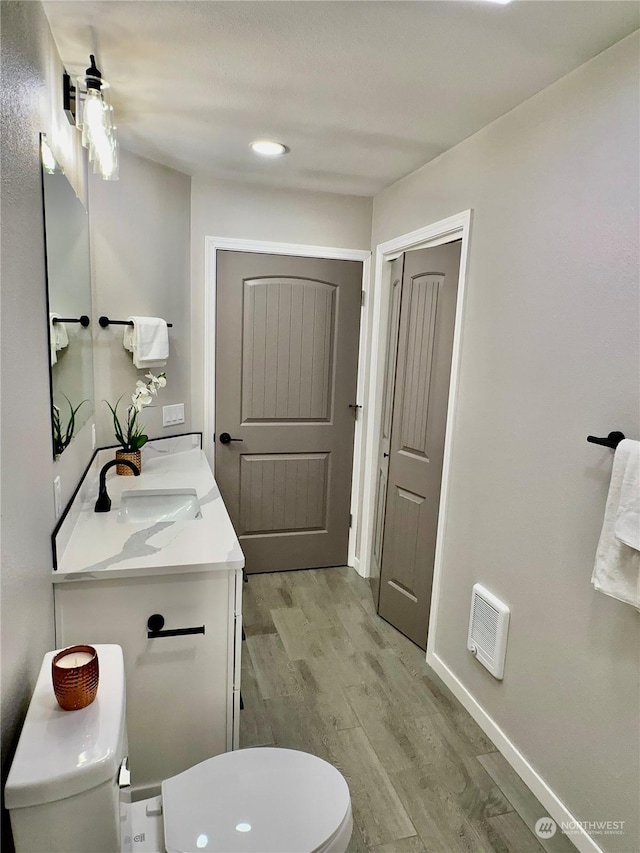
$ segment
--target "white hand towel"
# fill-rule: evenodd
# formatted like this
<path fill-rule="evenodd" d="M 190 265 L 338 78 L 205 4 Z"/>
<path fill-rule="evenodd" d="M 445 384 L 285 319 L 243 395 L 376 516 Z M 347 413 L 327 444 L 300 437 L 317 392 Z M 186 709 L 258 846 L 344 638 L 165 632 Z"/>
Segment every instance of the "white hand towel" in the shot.
<path fill-rule="evenodd" d="M 616 536 L 618 519 L 621 518 L 623 533 L 632 519 L 627 508 L 633 509 L 633 501 L 623 497 L 633 486 L 633 469 L 639 463 L 632 458 L 638 454 L 638 443 L 624 439 L 617 447 L 614 458 L 610 486 L 606 504 L 604 521 L 596 555 L 595 565 L 591 581 L 596 590 L 640 609 L 640 552 Z"/>
<path fill-rule="evenodd" d="M 618 446 L 622 452 L 627 454 L 620 492 L 620 496 L 615 525 L 615 535 L 621 542 L 640 552 L 640 442 L 626 439 Z M 629 446 L 623 448 L 623 444 Z"/>
<path fill-rule="evenodd" d="M 57 352 L 68 346 L 69 342 L 68 335 L 65 324 L 53 321 L 59 319 L 60 315 L 54 312 L 49 313 L 50 335 L 50 357 L 52 366 L 57 363 Z"/>
<path fill-rule="evenodd" d="M 169 355 L 169 344 L 167 322 L 160 318 L 132 316 L 128 318 L 135 325 L 125 327 L 123 339 L 123 345 L 128 351 L 132 352 L 134 365 L 140 369 L 153 367 L 164 366 Z"/>
<path fill-rule="evenodd" d="M 57 335 L 56 324 L 52 321 L 58 316 L 54 313 L 49 313 L 49 331 L 50 353 L 50 363 L 53 367 L 57 362 L 57 350 L 56 345 Z"/>

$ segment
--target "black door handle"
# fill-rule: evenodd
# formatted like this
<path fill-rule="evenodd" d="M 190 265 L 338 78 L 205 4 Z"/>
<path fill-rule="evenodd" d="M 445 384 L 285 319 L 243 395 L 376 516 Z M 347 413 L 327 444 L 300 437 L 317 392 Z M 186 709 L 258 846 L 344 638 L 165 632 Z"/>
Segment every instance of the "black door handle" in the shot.
<path fill-rule="evenodd" d="M 226 445 L 233 441 L 244 441 L 240 438 L 232 438 L 228 432 L 222 432 L 219 437 L 221 443 Z"/>
<path fill-rule="evenodd" d="M 383 458 L 385 458 L 389 457 L 389 453 L 385 452 L 383 452 Z"/>

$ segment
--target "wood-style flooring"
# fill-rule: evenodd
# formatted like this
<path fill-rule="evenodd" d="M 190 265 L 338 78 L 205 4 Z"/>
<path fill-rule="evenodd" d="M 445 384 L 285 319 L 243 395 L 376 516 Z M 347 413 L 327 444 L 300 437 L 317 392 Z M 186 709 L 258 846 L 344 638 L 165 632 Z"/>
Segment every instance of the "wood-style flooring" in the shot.
<path fill-rule="evenodd" d="M 271 745 L 300 749 L 322 757 L 340 769 L 350 786 L 354 819 L 350 853 L 542 853 L 576 853 L 572 843 L 559 832 L 551 839 L 539 841 L 533 830 L 536 820 L 547 813 L 448 689 L 427 665 L 422 651 L 377 615 L 369 585 L 350 567 L 253 575 L 244 587 L 243 710 L 241 714 L 240 747 Z"/>

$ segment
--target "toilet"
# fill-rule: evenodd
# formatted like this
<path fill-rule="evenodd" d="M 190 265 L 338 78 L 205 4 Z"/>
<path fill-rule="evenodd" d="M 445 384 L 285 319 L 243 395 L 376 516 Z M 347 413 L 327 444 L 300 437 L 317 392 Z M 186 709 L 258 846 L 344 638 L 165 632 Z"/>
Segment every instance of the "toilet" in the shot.
<path fill-rule="evenodd" d="M 336 768 L 316 756 L 294 750 L 267 747 L 239 750 L 212 757 L 162 782 L 161 795 L 132 803 L 130 797 L 124 665 L 121 647 L 114 645 L 96 645 L 100 669 L 100 684 L 96 700 L 89 707 L 68 713 L 58 707 L 51 682 L 52 651 L 45 655 L 5 788 L 5 804 L 9 811 L 17 853 L 241 853 L 345 853 L 352 833 L 352 812 L 348 784 Z"/>

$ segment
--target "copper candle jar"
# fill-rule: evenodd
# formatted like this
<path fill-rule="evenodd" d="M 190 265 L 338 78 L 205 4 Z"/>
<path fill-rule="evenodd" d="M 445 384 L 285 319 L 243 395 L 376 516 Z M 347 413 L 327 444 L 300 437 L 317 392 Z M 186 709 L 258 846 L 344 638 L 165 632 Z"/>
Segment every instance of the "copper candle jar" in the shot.
<path fill-rule="evenodd" d="M 52 660 L 52 678 L 54 691 L 57 701 L 63 710 L 76 710 L 89 706 L 94 700 L 97 693 L 99 677 L 98 655 L 94 647 L 87 645 L 75 645 L 58 652 Z"/>

